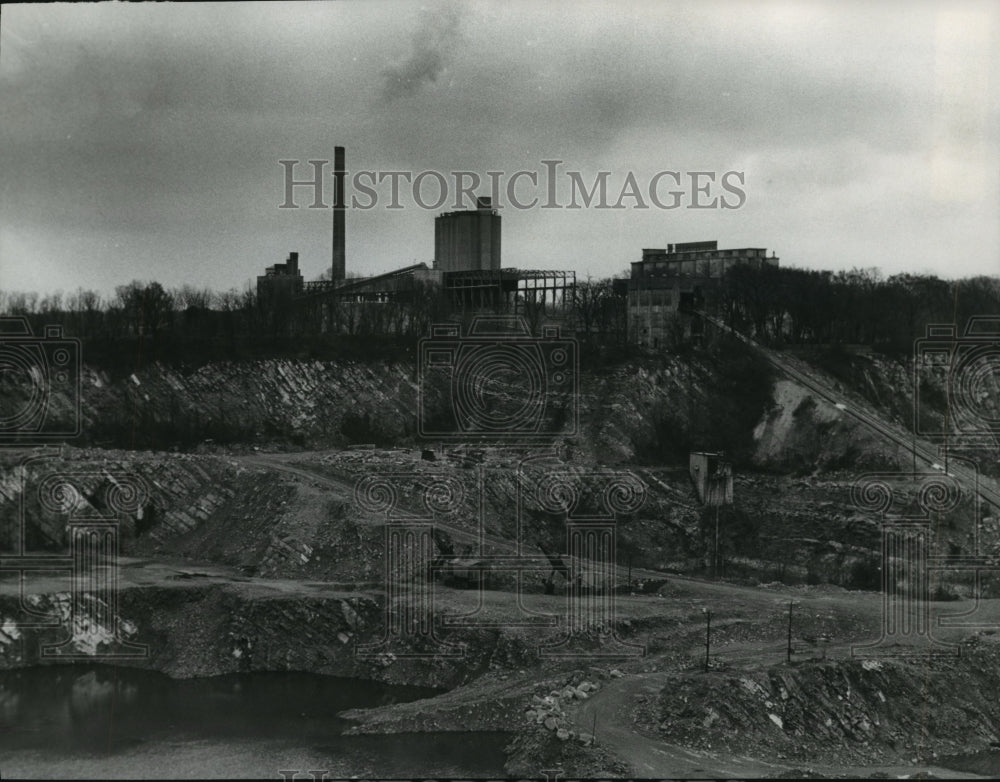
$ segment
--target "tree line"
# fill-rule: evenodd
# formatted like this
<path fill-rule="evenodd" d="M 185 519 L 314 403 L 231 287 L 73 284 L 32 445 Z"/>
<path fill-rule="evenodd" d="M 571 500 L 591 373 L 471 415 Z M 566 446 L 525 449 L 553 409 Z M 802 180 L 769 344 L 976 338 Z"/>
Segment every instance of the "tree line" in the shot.
<path fill-rule="evenodd" d="M 1000 278 L 983 276 L 948 281 L 929 275 L 905 273 L 884 277 L 876 267 L 837 272 L 815 271 L 790 267 L 765 266 L 758 269 L 738 265 L 728 271 L 711 306 L 731 327 L 773 344 L 865 345 L 887 353 L 910 352 L 915 338 L 925 335 L 926 325 L 956 323 L 960 335 L 969 317 L 976 315 L 1000 316 Z"/>
<path fill-rule="evenodd" d="M 309 355 L 320 350 L 329 357 L 331 347 L 367 358 L 382 351 L 412 350 L 412 342 L 428 333 L 430 324 L 463 315 L 439 288 L 417 285 L 396 300 L 381 302 L 345 301 L 329 297 L 260 299 L 253 286 L 221 292 L 189 285 L 166 289 L 160 283 L 134 280 L 106 296 L 92 290 L 44 295 L 0 291 L 0 314 L 26 318 L 37 336 L 49 324 L 63 325 L 66 334 L 83 339 L 93 358 L 114 360 L 124 346 L 142 341 L 152 357 L 188 361 L 273 355 Z M 705 308 L 724 319 L 733 328 L 774 345 L 866 345 L 885 352 L 908 352 L 930 323 L 957 323 L 960 332 L 970 315 L 1000 314 L 1000 278 L 982 276 L 949 281 L 930 275 L 904 273 L 885 277 L 875 268 L 830 272 L 764 265 L 732 267 L 722 279 L 705 281 Z M 621 347 L 628 339 L 628 280 L 617 278 L 581 280 L 558 311 L 529 299 L 517 301 L 517 310 L 536 333 L 540 324 L 554 316 L 586 343 Z"/>

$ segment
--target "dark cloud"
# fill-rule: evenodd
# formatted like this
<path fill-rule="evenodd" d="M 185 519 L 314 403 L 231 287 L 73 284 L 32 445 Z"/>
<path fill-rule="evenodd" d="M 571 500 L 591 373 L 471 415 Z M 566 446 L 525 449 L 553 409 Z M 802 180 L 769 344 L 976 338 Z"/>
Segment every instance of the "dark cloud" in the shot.
<path fill-rule="evenodd" d="M 447 63 L 452 58 L 454 49 L 461 40 L 462 7 L 456 2 L 447 2 L 421 11 L 411 43 L 412 51 L 403 62 L 388 67 L 383 71 L 384 79 L 383 97 L 388 101 L 414 94 L 427 82 L 435 82 Z"/>
<path fill-rule="evenodd" d="M 17 288 L 106 288 L 136 276 L 229 288 L 298 249 L 308 276 L 321 273 L 329 256 L 329 214 L 307 210 L 277 210 L 283 194 L 281 159 L 331 158 L 334 145 L 346 145 L 351 169 L 515 171 L 554 157 L 587 174 L 612 169 L 619 184 L 629 169 L 643 182 L 658 170 L 746 170 L 748 202 L 737 212 L 505 212 L 504 263 L 514 266 L 551 265 L 597 275 L 620 271 L 645 246 L 705 238 L 775 248 L 786 262 L 819 268 L 879 264 L 890 270 L 931 267 L 945 275 L 993 271 L 1000 250 L 998 60 L 992 42 L 999 16 L 994 4 L 951 5 L 944 0 L 909 5 L 845 3 L 500 3 L 444 4 L 425 9 L 408 3 L 65 4 L 6 6 L 0 19 L 0 281 Z M 347 259 L 354 272 L 380 271 L 433 254 L 433 213 L 414 208 L 350 214 Z"/>

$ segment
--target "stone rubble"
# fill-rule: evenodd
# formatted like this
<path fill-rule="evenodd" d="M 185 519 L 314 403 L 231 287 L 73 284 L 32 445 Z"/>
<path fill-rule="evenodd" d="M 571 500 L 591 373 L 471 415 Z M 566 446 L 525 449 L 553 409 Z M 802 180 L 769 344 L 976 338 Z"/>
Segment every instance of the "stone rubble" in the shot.
<path fill-rule="evenodd" d="M 534 695 L 531 702 L 525 708 L 525 718 L 529 725 L 534 724 L 543 730 L 553 732 L 560 741 L 567 741 L 574 739 L 584 746 L 592 745 L 595 737 L 589 733 L 573 729 L 567 711 L 573 708 L 575 702 L 586 700 L 600 690 L 600 684 L 584 678 L 578 671 L 562 689 L 553 689 L 546 695 Z"/>

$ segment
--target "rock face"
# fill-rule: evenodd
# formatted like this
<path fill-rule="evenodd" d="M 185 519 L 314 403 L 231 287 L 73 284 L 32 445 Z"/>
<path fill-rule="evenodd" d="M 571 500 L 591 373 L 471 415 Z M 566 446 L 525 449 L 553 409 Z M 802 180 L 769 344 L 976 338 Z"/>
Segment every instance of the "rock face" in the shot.
<path fill-rule="evenodd" d="M 131 652 L 124 664 L 157 670 L 178 679 L 250 671 L 300 671 L 390 683 L 454 688 L 475 679 L 492 666 L 510 670 L 522 666 L 535 655 L 537 639 L 515 631 L 456 630 L 447 636 L 464 654 L 447 657 L 404 653 L 400 648 L 360 655 L 359 647 L 378 646 L 386 627 L 381 595 L 338 591 L 329 587 L 292 589 L 291 585 L 269 586 L 265 583 L 220 582 L 208 576 L 171 581 L 163 585 L 129 586 L 118 591 L 115 620 L 110 622 L 102 605 L 86 606 L 72 617 L 69 593 L 29 594 L 26 599 L 33 613 L 27 619 L 18 594 L 13 590 L 0 596 L 0 670 L 41 664 L 42 648 L 60 646 L 59 656 L 98 657 L 108 663 L 118 651 Z M 520 713 L 524 692 L 513 692 L 502 680 L 489 704 L 456 702 L 451 718 L 455 731 L 477 723 L 484 730 L 507 730 Z M 408 652 L 421 652 L 418 637 Z M 492 711 L 495 701 L 503 706 Z"/>
<path fill-rule="evenodd" d="M 166 554 L 257 569 L 267 557 L 299 558 L 304 550 L 294 550 L 293 544 L 283 541 L 282 511 L 296 490 L 280 477 L 223 457 L 190 454 L 133 452 L 65 448 L 61 450 L 27 454 L 10 452 L 0 455 L 0 542 L 13 548 L 20 537 L 28 550 L 68 553 L 70 524 L 81 519 L 105 518 L 117 522 L 119 551 L 124 556 Z M 268 545 L 281 548 L 281 552 L 268 555 Z"/>
<path fill-rule="evenodd" d="M 268 459 L 258 454 L 196 454 L 63 448 L 60 452 L 0 453 L 0 544 L 14 548 L 15 537 L 23 534 L 29 550 L 67 551 L 69 515 L 58 508 L 42 507 L 37 488 L 46 475 L 59 472 L 71 477 L 80 494 L 73 513 L 103 512 L 124 476 L 135 476 L 143 487 L 138 504 L 120 516 L 120 552 L 126 556 L 168 556 L 239 567 L 246 575 L 323 580 L 353 587 L 379 585 L 383 580 L 384 544 L 382 518 L 359 510 L 352 494 L 356 481 L 377 472 L 407 472 L 419 477 L 398 489 L 403 504 L 418 507 L 422 474 L 445 474 L 462 486 L 459 510 L 447 519 L 449 526 L 474 534 L 481 518 L 490 536 L 512 540 L 518 533 L 519 457 L 489 450 L 449 452 L 435 462 L 424 461 L 416 449 L 345 450 Z M 741 472 L 735 480 L 739 507 L 722 515 L 722 547 L 727 560 L 762 582 L 827 582 L 851 588 L 878 589 L 877 558 L 881 540 L 878 522 L 851 506 L 851 475 L 802 479 Z M 619 550 L 638 567 L 699 569 L 714 521 L 699 507 L 685 472 L 631 465 L 627 469 L 646 485 L 644 505 L 638 512 L 622 517 L 618 530 Z M 435 555 L 459 564 L 451 574 L 472 575 L 457 586 L 475 587 L 480 571 L 460 564 L 477 561 L 464 555 L 455 530 L 441 534 Z M 952 553 L 964 550 L 974 519 L 962 507 L 939 531 L 936 544 Z M 546 539 L 553 550 L 564 544 L 564 530 L 540 517 L 530 517 L 530 545 Z M 577 454 L 577 461 L 547 461 L 523 475 L 543 475 L 550 467 L 568 476 L 589 474 L 596 466 Z M 1000 527 L 992 517 L 982 519 L 980 543 L 987 552 L 1000 551 Z M 487 573 L 487 588 L 513 589 L 510 573 Z M 526 589 L 541 592 L 548 574 L 541 571 L 523 576 Z M 488 477 L 479 503 L 480 468 Z M 555 576 L 554 589 L 565 591 L 564 576 Z M 504 554 L 510 549 L 494 548 L 485 553 Z M 637 580 L 631 591 L 648 591 Z M 476 470 L 465 464 L 474 458 Z"/>
<path fill-rule="evenodd" d="M 199 449 L 202 453 L 135 454 L 135 468 L 151 479 L 155 498 L 124 539 L 125 553 L 167 553 L 241 565 L 255 574 L 368 583 L 379 580 L 380 540 L 349 506 L 350 497 L 335 499 L 323 488 L 287 484 L 268 471 L 210 456 L 211 452 L 294 447 L 336 448 L 373 443 L 377 451 L 342 451 L 320 466 L 350 481 L 380 469 L 411 468 L 413 459 L 398 460 L 389 445 L 415 454 L 419 381 L 413 362 L 274 360 L 212 363 L 187 372 L 156 363 L 120 379 L 89 367 L 83 372 L 83 436 L 95 442 L 132 447 Z M 734 394 L 727 362 L 708 351 L 637 359 L 581 373 L 578 401 L 581 435 L 569 446 L 565 462 L 582 468 L 621 467 L 634 471 L 647 485 L 646 506 L 619 529 L 621 554 L 635 557 L 635 566 L 689 571 L 704 565 L 710 531 L 686 475 L 665 466 L 686 459 L 686 444 L 707 448 L 713 437 L 747 446 L 736 479 L 738 513 L 723 520 L 723 555 L 744 574 L 761 580 L 826 581 L 857 588 L 878 588 L 873 572 L 879 530 L 850 508 L 850 480 L 822 488 L 815 479 L 839 471 L 891 467 L 908 461 L 908 454 L 886 447 L 853 419 L 792 381 L 778 379 L 767 403 L 741 417 L 718 405 Z M 510 538 L 518 524 L 510 512 L 517 490 L 511 477 L 491 474 L 485 502 L 488 529 Z M 473 489 L 478 465 L 497 463 L 482 447 L 433 454 L 426 467 L 459 475 Z M 871 362 L 858 382 L 881 390 L 899 367 Z M 65 532 L 42 518 L 33 533 L 37 544 L 54 545 Z M 124 452 L 91 452 L 96 460 L 129 464 Z M 963 549 L 968 534 L 963 526 L 941 543 Z M 774 473 L 810 474 L 803 486 L 792 486 Z M 479 573 L 470 567 L 453 574 L 468 582 Z M 466 502 L 461 519 L 474 518 L 475 504 Z M 7 493 L 7 478 L 0 473 L 0 494 Z"/>
<path fill-rule="evenodd" d="M 190 370 L 154 363 L 120 378 L 87 364 L 82 369 L 81 444 L 164 450 L 177 446 L 187 450 L 209 439 L 216 445 L 277 445 L 325 448 L 371 443 L 382 447 L 416 445 L 421 381 L 413 360 L 386 361 L 268 359 L 209 363 Z M 741 346 L 736 353 L 701 351 L 682 356 L 668 353 L 582 369 L 577 401 L 581 450 L 605 464 L 685 459 L 687 448 L 720 447 L 709 441 L 724 440 L 728 451 L 737 445 L 765 469 L 795 471 L 841 465 L 876 467 L 902 458 L 854 420 L 789 379 L 754 375 L 753 386 L 737 371 L 751 354 Z M 855 356 L 835 366 L 836 378 L 786 353 L 781 355 L 833 389 L 842 389 L 847 406 L 866 405 L 902 425 L 912 421 L 912 373 L 908 362 L 876 356 Z M 946 395 L 936 379 L 924 404 L 928 426 L 936 426 L 944 411 L 927 407 Z M 53 397 L 51 414 L 62 422 L 75 414 L 71 401 Z M 731 409 L 724 404 L 734 396 L 739 403 L 753 398 L 753 410 Z M 508 391 L 513 398 L 522 390 L 513 384 Z"/>
<path fill-rule="evenodd" d="M 328 448 L 371 443 L 380 446 L 416 444 L 420 387 L 416 365 L 410 362 L 273 360 L 218 362 L 185 372 L 159 363 L 145 367 L 129 377 L 114 378 L 94 367 L 83 368 L 82 442 L 153 449 L 190 448 L 210 438 L 215 444 L 276 444 L 315 448 Z M 699 431 L 707 400 L 724 398 L 717 385 L 718 364 L 704 357 L 681 358 L 666 354 L 595 371 L 582 371 L 574 405 L 579 413 L 580 448 L 606 463 L 631 462 L 637 458 L 682 457 L 673 444 Z M 763 406 L 739 425 L 735 438 L 747 441 Z M 511 400 L 519 400 L 525 389 L 515 385 L 508 388 Z"/>
<path fill-rule="evenodd" d="M 87 367 L 83 377 L 82 424 L 85 437 L 148 448 L 168 448 L 174 444 L 190 445 L 209 438 L 218 443 L 290 442 L 305 445 L 343 446 L 358 442 L 385 444 L 414 436 L 417 392 L 414 366 L 373 363 L 265 360 L 249 362 L 227 362 L 205 365 L 188 374 L 160 364 L 147 367 L 131 377 L 115 381 L 99 370 Z M 131 412 L 129 421 L 121 422 L 120 410 Z"/>
<path fill-rule="evenodd" d="M 1000 717 L 1000 708 L 992 694 L 1000 684 L 1000 649 L 993 648 L 929 663 L 897 659 L 806 663 L 792 668 L 784 666 L 736 675 L 675 675 L 663 689 L 656 707 L 660 733 L 666 741 L 696 748 L 776 755 L 815 762 L 867 763 L 930 753 L 956 753 L 998 741 L 995 725 Z M 963 693 L 962 709 L 951 706 L 957 692 Z"/>
<path fill-rule="evenodd" d="M 763 468 L 798 473 L 841 467 L 856 467 L 862 469 L 892 468 L 899 463 L 900 455 L 896 446 L 889 444 L 826 401 L 813 395 L 809 390 L 792 381 L 782 379 L 775 382 L 773 407 L 758 424 L 754 432 L 755 444 L 754 462 Z"/>

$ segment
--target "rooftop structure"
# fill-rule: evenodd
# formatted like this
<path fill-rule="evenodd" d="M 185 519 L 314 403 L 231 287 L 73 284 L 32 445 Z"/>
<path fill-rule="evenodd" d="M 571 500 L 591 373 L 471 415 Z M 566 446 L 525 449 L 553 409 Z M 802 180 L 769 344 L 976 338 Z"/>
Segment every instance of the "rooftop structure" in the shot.
<path fill-rule="evenodd" d="M 501 219 L 497 211 L 492 208 L 491 197 L 478 197 L 476 210 L 448 212 L 435 218 L 435 248 L 434 267 L 441 272 L 456 272 L 497 270 L 501 268 Z"/>
<path fill-rule="evenodd" d="M 283 263 L 275 264 L 266 268 L 264 275 L 257 276 L 257 287 L 258 295 L 261 299 L 278 297 L 290 299 L 302 292 L 304 283 L 298 264 L 298 252 L 290 252 L 288 259 Z"/>
<path fill-rule="evenodd" d="M 765 248 L 718 249 L 717 241 L 698 242 L 671 244 L 665 249 L 643 249 L 642 260 L 632 263 L 632 278 L 673 277 L 695 277 L 709 279 L 721 278 L 734 265 L 778 265 L 778 257 L 767 257 Z"/>
<path fill-rule="evenodd" d="M 702 309 L 706 297 L 712 295 L 727 272 L 735 266 L 749 266 L 755 268 L 778 265 L 779 260 L 773 253 L 769 258 L 765 248 L 719 249 L 716 240 L 671 244 L 663 249 L 642 249 L 642 259 L 631 264 L 631 276 L 628 282 L 628 328 L 630 341 L 652 347 L 664 346 L 679 327 L 690 331 L 691 324 L 679 323 L 676 317 L 679 313 L 693 313 Z"/>

